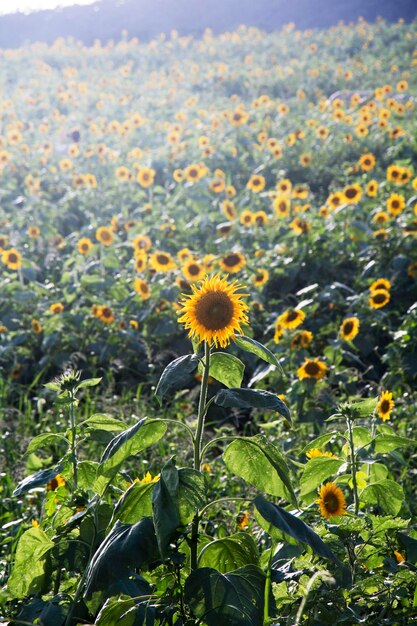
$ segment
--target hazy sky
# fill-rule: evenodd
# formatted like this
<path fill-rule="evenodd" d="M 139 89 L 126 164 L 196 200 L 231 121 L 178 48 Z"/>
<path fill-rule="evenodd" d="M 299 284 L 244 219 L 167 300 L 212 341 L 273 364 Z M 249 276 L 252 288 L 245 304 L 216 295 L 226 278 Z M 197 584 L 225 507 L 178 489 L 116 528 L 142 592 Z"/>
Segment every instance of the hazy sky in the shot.
<path fill-rule="evenodd" d="M 96 0 L 0 0 L 0 14 L 12 13 L 19 11 L 29 11 L 45 9 L 53 9 L 59 6 L 65 6 L 77 4 L 91 4 Z"/>

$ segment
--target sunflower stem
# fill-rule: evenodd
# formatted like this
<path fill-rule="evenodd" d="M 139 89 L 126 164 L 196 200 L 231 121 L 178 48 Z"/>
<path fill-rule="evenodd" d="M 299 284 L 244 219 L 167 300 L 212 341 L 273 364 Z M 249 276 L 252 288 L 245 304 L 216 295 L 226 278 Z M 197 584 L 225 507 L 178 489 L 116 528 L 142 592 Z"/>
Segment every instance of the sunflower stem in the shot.
<path fill-rule="evenodd" d="M 358 489 L 356 471 L 356 462 L 354 445 L 352 425 L 352 422 L 348 416 L 347 418 L 347 425 L 349 437 L 350 456 L 353 488 L 354 496 L 354 505 L 355 515 L 358 515 L 359 509 L 359 504 Z"/>
<path fill-rule="evenodd" d="M 194 469 L 199 471 L 201 463 L 201 449 L 205 418 L 208 406 L 207 399 L 207 394 L 210 363 L 210 344 L 206 341 L 204 342 L 205 352 L 203 370 L 203 374 L 200 391 L 197 426 L 194 439 Z M 194 517 L 192 525 L 190 546 L 191 558 L 191 569 L 197 569 L 198 545 L 199 521 L 200 517 L 198 513 Z"/>

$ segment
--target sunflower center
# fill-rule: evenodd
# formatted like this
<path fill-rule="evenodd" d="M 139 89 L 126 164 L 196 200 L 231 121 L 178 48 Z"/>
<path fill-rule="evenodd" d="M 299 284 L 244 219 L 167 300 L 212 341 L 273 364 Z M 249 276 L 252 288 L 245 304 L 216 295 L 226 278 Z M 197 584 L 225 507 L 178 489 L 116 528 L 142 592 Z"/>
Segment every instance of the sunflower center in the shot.
<path fill-rule="evenodd" d="M 353 328 L 353 323 L 349 321 L 344 324 L 344 328 L 343 329 L 345 334 L 349 334 L 352 332 Z"/>
<path fill-rule="evenodd" d="M 16 254 L 14 253 L 9 253 L 8 260 L 11 263 L 16 263 L 18 259 Z"/>
<path fill-rule="evenodd" d="M 388 400 L 384 399 L 380 404 L 380 412 L 386 414 L 384 413 L 388 413 L 390 410 L 390 403 Z"/>
<path fill-rule="evenodd" d="M 296 311 L 292 310 L 293 311 L 289 311 L 287 315 L 287 322 L 291 322 L 297 319 L 298 318 L 298 314 Z"/>
<path fill-rule="evenodd" d="M 385 302 L 386 298 L 386 296 L 385 292 L 381 292 L 379 293 L 375 293 L 373 298 L 375 303 L 379 304 Z"/>
<path fill-rule="evenodd" d="M 308 362 L 305 367 L 305 369 L 306 373 L 310 376 L 314 376 L 318 374 L 320 370 L 320 369 L 319 365 L 315 362 Z"/>
<path fill-rule="evenodd" d="M 162 254 L 158 254 L 160 255 L 157 255 L 157 260 L 160 265 L 167 265 L 169 261 L 169 259 L 166 255 Z"/>
<path fill-rule="evenodd" d="M 325 496 L 324 502 L 326 509 L 329 513 L 335 513 L 339 508 L 339 501 L 338 497 L 334 494 L 330 493 Z"/>
<path fill-rule="evenodd" d="M 195 315 L 199 323 L 207 329 L 213 331 L 217 331 L 227 327 L 230 323 L 232 321 L 234 310 L 233 304 L 228 295 L 222 292 L 209 292 L 201 297 L 201 298 L 196 305 Z"/>
<path fill-rule="evenodd" d="M 345 193 L 346 197 L 350 198 L 354 198 L 357 194 L 357 191 L 354 189 L 347 189 Z"/>
<path fill-rule="evenodd" d="M 230 254 L 225 257 L 224 256 L 223 263 L 227 266 L 228 266 L 232 267 L 240 263 L 240 259 L 239 255 L 235 254 Z"/>
<path fill-rule="evenodd" d="M 188 267 L 188 269 L 189 273 L 194 276 L 199 274 L 199 266 L 195 264 L 193 264 Z"/>
<path fill-rule="evenodd" d="M 399 206 L 399 201 L 397 200 L 393 200 L 391 204 L 391 207 L 394 209 L 398 209 L 400 205 Z"/>

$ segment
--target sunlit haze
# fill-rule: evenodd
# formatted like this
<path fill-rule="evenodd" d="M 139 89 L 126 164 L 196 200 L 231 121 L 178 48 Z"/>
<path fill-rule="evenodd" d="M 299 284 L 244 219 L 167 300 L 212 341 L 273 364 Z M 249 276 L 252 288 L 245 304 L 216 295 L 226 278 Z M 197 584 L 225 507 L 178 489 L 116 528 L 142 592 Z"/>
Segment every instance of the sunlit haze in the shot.
<path fill-rule="evenodd" d="M 91 4 L 96 0 L 0 0 L 0 15 L 5 14 L 19 12 L 28 12 L 46 9 L 55 9 L 55 8 L 73 5 L 86 5 Z"/>

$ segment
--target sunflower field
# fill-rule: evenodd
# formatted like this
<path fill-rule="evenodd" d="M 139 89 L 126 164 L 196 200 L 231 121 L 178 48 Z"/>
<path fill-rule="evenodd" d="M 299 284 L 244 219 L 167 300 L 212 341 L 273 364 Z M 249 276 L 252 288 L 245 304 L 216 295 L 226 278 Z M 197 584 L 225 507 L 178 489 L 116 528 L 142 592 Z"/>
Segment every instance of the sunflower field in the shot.
<path fill-rule="evenodd" d="M 172 32 L 144 44 L 124 32 L 119 41 L 86 46 L 72 39 L 1 50 L 0 101 L 0 610 L 1 624 L 53 626 L 251 626 L 417 625 L 417 277 L 417 23 L 358 22 L 322 30 L 300 31 L 292 24 L 269 34 L 247 26 L 216 36 L 208 29 L 200 39 Z"/>

